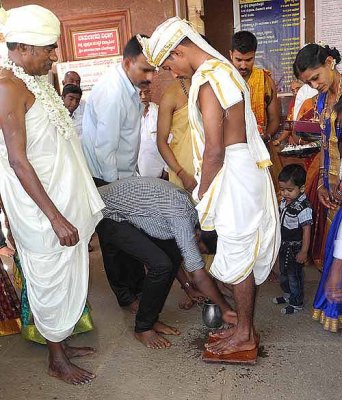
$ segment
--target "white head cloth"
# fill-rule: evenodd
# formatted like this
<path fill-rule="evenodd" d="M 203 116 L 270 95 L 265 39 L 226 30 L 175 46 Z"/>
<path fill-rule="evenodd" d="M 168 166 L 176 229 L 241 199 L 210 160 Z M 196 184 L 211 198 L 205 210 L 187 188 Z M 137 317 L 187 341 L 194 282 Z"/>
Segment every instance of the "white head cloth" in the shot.
<path fill-rule="evenodd" d="M 60 23 L 57 17 L 49 10 L 37 5 L 28 5 L 5 11 L 2 7 L 0 10 L 0 20 L 1 30 L 6 42 L 12 42 L 28 44 L 28 45 L 43 46 L 51 45 L 57 42 L 60 35 Z"/>
<path fill-rule="evenodd" d="M 172 17 L 167 20 L 157 27 L 150 38 L 142 38 L 139 34 L 137 37 L 143 48 L 143 52 L 147 59 L 147 60 L 152 66 L 159 67 L 165 60 L 169 56 L 171 51 L 176 48 L 183 39 L 187 37 L 195 44 L 207 53 L 224 62 L 229 61 L 205 41 L 196 30 L 191 26 L 190 22 L 183 20 L 178 17 Z"/>

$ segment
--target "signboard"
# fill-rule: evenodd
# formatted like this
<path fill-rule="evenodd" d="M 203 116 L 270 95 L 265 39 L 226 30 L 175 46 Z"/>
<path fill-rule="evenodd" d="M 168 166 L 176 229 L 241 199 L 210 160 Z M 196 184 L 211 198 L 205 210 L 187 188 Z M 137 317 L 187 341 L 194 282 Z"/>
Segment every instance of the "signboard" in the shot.
<path fill-rule="evenodd" d="M 118 28 L 112 29 L 107 29 L 73 33 L 72 36 L 75 58 L 78 59 L 115 56 L 120 53 L 119 38 Z"/>
<path fill-rule="evenodd" d="M 130 14 L 128 9 L 112 12 L 97 14 L 78 15 L 62 19 L 62 33 L 60 41 L 61 55 L 61 59 L 71 61 L 100 58 L 101 57 L 106 58 L 122 54 L 125 45 L 131 37 Z"/>
<path fill-rule="evenodd" d="M 304 0 L 235 0 L 234 14 L 235 24 L 235 32 L 242 30 L 246 30 L 252 32 L 257 38 L 258 42 L 258 46 L 256 54 L 256 66 L 270 70 L 277 87 L 278 93 L 286 93 L 290 92 L 289 83 L 294 79 L 292 69 L 292 65 L 294 61 L 295 57 L 301 46 L 301 33 L 303 29 L 301 26 L 302 15 L 301 4 Z"/>
<path fill-rule="evenodd" d="M 315 0 L 315 38 L 316 42 L 323 42 L 331 47 L 336 47 L 342 56 L 342 31 L 341 27 L 342 7 L 342 0 Z M 342 74 L 342 62 L 336 67 Z"/>
<path fill-rule="evenodd" d="M 75 71 L 80 75 L 81 79 L 81 88 L 83 92 L 82 98 L 86 99 L 91 90 L 94 85 L 103 74 L 107 72 L 108 68 L 122 61 L 122 56 L 117 56 L 115 57 L 92 59 L 79 61 L 65 62 L 57 63 L 56 67 L 57 71 L 59 86 L 61 93 L 63 88 L 62 81 L 66 72 L 71 71 Z"/>

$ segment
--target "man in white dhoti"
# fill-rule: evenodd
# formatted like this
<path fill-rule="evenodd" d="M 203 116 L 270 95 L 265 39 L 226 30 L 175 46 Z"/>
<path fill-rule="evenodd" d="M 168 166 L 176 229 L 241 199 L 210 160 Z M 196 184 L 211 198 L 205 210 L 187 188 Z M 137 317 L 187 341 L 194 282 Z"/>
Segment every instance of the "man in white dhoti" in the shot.
<path fill-rule="evenodd" d="M 46 9 L 35 5 L 14 8 L 7 12 L 1 9 L 2 31 L 9 50 L 8 58 L 0 72 L 0 191 L 25 275 L 29 301 L 37 328 L 47 341 L 49 353 L 49 374 L 72 384 L 83 384 L 91 381 L 95 375 L 78 367 L 69 361 L 71 357 L 84 355 L 94 350 L 90 348 L 71 348 L 63 342 L 72 332 L 83 311 L 88 289 L 88 243 L 97 223 L 102 217 L 101 210 L 104 205 L 89 174 L 75 129 L 66 109 L 57 93 L 44 77 L 58 58 L 55 51 L 60 33 L 60 24 L 56 16 Z"/>
<path fill-rule="evenodd" d="M 255 294 L 255 284 L 259 285 L 266 279 L 276 258 L 279 246 L 280 235 L 276 197 L 268 169 L 271 164 L 267 150 L 258 132 L 255 118 L 251 108 L 249 91 L 245 82 L 236 69 L 220 54 L 215 50 L 186 22 L 174 17 L 166 21 L 158 27 L 149 39 L 140 38 L 146 56 L 150 64 L 170 71 L 176 77 L 180 76 L 192 79 L 188 107 L 194 154 L 195 177 L 198 183 L 192 195 L 198 202 L 197 208 L 202 228 L 206 230 L 216 229 L 218 236 L 217 252 L 210 271 L 213 276 L 223 282 L 232 284 L 237 310 L 237 322 L 233 328 L 221 331 L 214 343 L 206 345 L 209 351 L 219 356 L 245 352 L 256 350 L 257 340 L 253 326 L 253 318 Z"/>

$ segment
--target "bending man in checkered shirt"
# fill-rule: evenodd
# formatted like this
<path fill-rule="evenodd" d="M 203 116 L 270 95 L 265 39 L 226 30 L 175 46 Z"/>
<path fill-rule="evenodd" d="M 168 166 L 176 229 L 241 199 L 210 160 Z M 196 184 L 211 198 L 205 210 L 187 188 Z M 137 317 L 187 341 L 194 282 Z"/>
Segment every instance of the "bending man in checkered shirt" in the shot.
<path fill-rule="evenodd" d="M 235 320 L 235 315 L 218 290 L 215 284 L 204 269 L 204 265 L 199 248 L 204 252 L 209 252 L 211 246 L 209 240 L 202 241 L 195 228 L 198 223 L 197 213 L 186 191 L 166 181 L 157 178 L 137 177 L 118 180 L 98 189 L 106 206 L 103 212 L 105 218 L 97 227 L 105 267 L 109 280 L 111 271 L 115 271 L 116 253 L 121 250 L 144 263 L 147 269 L 147 273 L 136 317 L 135 332 L 135 337 L 149 348 L 166 348 L 172 344 L 160 334 L 180 335 L 178 330 L 163 323 L 158 319 L 176 275 L 187 294 L 193 297 L 204 295 L 220 306 L 225 322 Z M 187 282 L 186 277 L 180 266 L 183 259 L 185 269 L 192 275 L 192 282 Z"/>

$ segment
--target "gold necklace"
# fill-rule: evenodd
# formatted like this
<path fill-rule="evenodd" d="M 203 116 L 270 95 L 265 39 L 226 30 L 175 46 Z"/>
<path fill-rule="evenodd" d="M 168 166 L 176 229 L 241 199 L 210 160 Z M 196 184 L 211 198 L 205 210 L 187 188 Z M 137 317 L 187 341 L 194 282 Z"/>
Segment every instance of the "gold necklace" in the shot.
<path fill-rule="evenodd" d="M 342 93 L 342 75 L 340 75 L 339 83 L 337 92 L 335 100 L 332 104 L 328 106 L 328 96 L 329 98 L 328 92 L 324 102 L 324 107 L 321 114 L 320 119 L 320 123 L 323 130 L 325 129 L 326 125 L 325 121 L 330 118 L 333 112 L 334 108 L 334 107 L 338 101 Z"/>
<path fill-rule="evenodd" d="M 180 78 L 180 84 L 182 88 L 183 92 L 188 99 L 189 95 L 189 94 L 187 89 L 183 78 Z"/>

